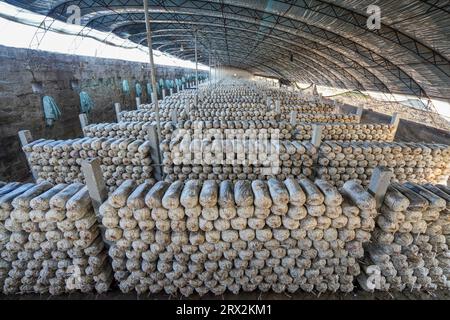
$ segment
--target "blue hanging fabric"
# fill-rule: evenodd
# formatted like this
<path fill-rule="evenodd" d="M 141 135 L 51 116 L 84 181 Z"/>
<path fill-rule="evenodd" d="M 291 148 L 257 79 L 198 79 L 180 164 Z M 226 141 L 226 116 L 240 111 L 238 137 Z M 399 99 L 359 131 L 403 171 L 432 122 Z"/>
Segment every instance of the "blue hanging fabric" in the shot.
<path fill-rule="evenodd" d="M 136 95 L 137 97 L 141 97 L 142 95 L 142 88 L 140 84 L 138 83 L 136 83 L 135 87 L 136 91 Z"/>
<path fill-rule="evenodd" d="M 123 92 L 125 95 L 129 95 L 130 93 L 130 89 L 129 85 L 128 80 L 123 80 L 122 84 Z"/>
<path fill-rule="evenodd" d="M 54 121 L 59 120 L 61 116 L 61 112 L 59 108 L 53 98 L 49 96 L 43 96 L 43 101 L 44 115 L 47 126 L 52 126 L 54 122 Z"/>
<path fill-rule="evenodd" d="M 81 91 L 80 94 L 80 101 L 81 113 L 85 113 L 87 114 L 94 108 L 94 104 L 89 95 L 87 92 Z"/>
<path fill-rule="evenodd" d="M 162 91 L 165 87 L 165 83 L 163 79 L 161 79 L 159 80 L 158 91 L 158 95 L 162 96 L 160 95 L 162 95 Z"/>

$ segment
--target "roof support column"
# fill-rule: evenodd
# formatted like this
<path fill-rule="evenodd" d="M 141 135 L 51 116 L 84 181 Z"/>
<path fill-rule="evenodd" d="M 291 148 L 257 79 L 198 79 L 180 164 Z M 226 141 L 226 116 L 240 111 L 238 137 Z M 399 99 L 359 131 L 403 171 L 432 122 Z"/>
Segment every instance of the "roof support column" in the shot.
<path fill-rule="evenodd" d="M 195 30 L 195 57 L 196 75 L 196 87 L 197 91 L 199 89 L 198 74 L 198 61 L 197 44 L 197 36 L 198 32 L 199 31 Z"/>
<path fill-rule="evenodd" d="M 150 18 L 149 13 L 148 0 L 143 0 L 144 6 L 145 19 L 147 35 L 147 43 L 149 51 L 149 55 L 151 72 L 152 91 L 152 95 L 154 98 L 155 110 L 157 126 L 157 136 L 158 140 L 156 145 L 159 147 L 161 136 L 161 129 L 160 120 L 159 105 L 156 88 L 157 88 L 156 79 L 156 70 L 153 57 L 152 40 L 152 34 L 150 26 Z M 161 163 L 161 159 L 159 159 L 159 163 Z"/>

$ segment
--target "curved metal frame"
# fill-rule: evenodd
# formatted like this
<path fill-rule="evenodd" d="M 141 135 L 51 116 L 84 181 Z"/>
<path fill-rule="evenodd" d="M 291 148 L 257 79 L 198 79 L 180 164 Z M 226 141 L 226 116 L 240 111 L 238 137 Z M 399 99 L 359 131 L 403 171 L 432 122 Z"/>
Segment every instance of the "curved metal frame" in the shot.
<path fill-rule="evenodd" d="M 379 31 L 368 32 L 366 28 L 366 16 L 348 8 L 321 0 L 272 0 L 270 7 L 259 6 L 254 1 L 218 0 L 205 1 L 201 0 L 149 0 L 151 6 L 164 12 L 159 15 L 166 15 L 171 23 L 176 23 L 177 7 L 185 10 L 202 11 L 197 21 L 204 21 L 208 24 L 215 22 L 212 12 L 216 13 L 217 24 L 222 20 L 225 48 L 229 47 L 231 43 L 245 44 L 235 36 L 231 41 L 228 33 L 233 23 L 237 26 L 241 25 L 251 33 L 256 41 L 252 48 L 265 48 L 278 47 L 278 54 L 295 50 L 286 46 L 290 42 L 301 42 L 301 46 L 293 46 L 314 54 L 308 63 L 315 61 L 314 67 L 300 63 L 277 67 L 276 73 L 291 73 L 287 68 L 295 66 L 296 70 L 307 72 L 319 71 L 324 79 L 330 78 L 336 85 L 341 78 L 340 85 L 361 83 L 363 76 L 378 89 L 387 90 L 391 85 L 390 77 L 394 77 L 399 81 L 394 83 L 396 90 L 400 83 L 416 96 L 428 98 L 427 93 L 412 75 L 408 74 L 405 70 L 412 70 L 411 66 L 406 65 L 401 67 L 387 59 L 381 54 L 353 40 L 363 35 L 353 32 L 349 36 L 341 30 L 329 30 L 295 13 L 295 11 L 310 12 L 320 17 L 329 17 L 353 27 L 371 37 L 376 37 L 395 44 L 405 52 L 412 54 L 424 62 L 426 67 L 450 77 L 450 62 L 439 53 L 416 39 L 384 23 Z M 107 23 L 122 19 L 140 25 L 139 14 L 143 0 L 99 0 L 90 2 L 85 0 L 57 0 L 51 10 L 37 3 L 30 4 L 22 0 L 6 0 L 10 3 L 24 6 L 56 18 L 64 19 L 68 5 L 76 4 L 81 8 L 84 24 L 101 28 L 118 30 Z M 439 5 L 434 1 L 423 0 L 422 4 L 430 8 L 448 13 L 447 8 Z M 254 50 L 240 50 L 247 54 L 240 60 L 232 60 L 242 63 Z M 284 45 L 280 46 L 269 42 L 275 39 L 283 39 Z M 228 57 L 228 63 L 232 63 L 226 49 L 219 58 Z M 267 59 L 269 55 L 260 55 L 257 59 Z M 133 10 L 128 12 L 121 10 L 125 8 Z M 254 21 L 238 21 L 246 18 Z M 207 46 L 203 45 L 205 51 L 210 51 Z M 330 68 L 328 73 L 322 72 L 328 68 Z M 103 10 L 113 14 L 104 14 Z M 259 39 L 255 34 L 262 35 Z M 186 34 L 191 33 L 186 29 Z M 376 73 L 383 77 L 377 77 Z"/>

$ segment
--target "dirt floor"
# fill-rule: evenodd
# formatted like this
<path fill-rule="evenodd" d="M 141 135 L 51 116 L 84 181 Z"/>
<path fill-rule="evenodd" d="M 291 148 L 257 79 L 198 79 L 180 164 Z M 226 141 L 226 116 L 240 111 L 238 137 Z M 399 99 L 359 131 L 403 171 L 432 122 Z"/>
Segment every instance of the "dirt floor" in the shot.
<path fill-rule="evenodd" d="M 194 295 L 187 300 L 450 300 L 450 291 L 420 292 L 401 292 L 383 293 L 385 292 L 370 293 L 359 290 L 350 294 L 330 293 L 318 295 L 303 293 L 289 294 L 263 293 L 259 292 L 249 293 L 242 293 L 238 295 L 228 294 L 219 296 L 207 295 L 201 297 Z M 138 296 L 136 293 L 124 294 L 117 290 L 113 290 L 105 294 L 100 295 L 75 293 L 66 295 L 56 296 L 30 294 L 32 295 L 14 295 L 10 296 L 0 295 L 0 300 L 186 300 L 181 296 L 171 296 L 162 294 L 144 295 Z"/>

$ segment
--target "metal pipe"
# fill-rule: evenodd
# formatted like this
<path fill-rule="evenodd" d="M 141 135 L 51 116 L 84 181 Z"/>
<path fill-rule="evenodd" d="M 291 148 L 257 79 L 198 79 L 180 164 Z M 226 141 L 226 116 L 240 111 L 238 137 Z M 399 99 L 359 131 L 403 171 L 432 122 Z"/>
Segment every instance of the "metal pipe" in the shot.
<path fill-rule="evenodd" d="M 159 150 L 159 145 L 161 137 L 161 129 L 160 120 L 159 105 L 156 88 L 157 84 L 156 83 L 156 70 L 153 57 L 152 40 L 152 36 L 151 38 L 152 33 L 150 25 L 150 20 L 149 11 L 148 0 L 143 0 L 146 26 L 147 36 L 147 42 L 149 51 L 149 55 L 151 72 L 152 94 L 154 101 L 157 126 L 157 130 L 158 140 L 157 145 Z M 160 162 L 161 163 L 160 153 L 158 151 Z"/>
<path fill-rule="evenodd" d="M 209 50 L 209 86 L 211 86 L 211 54 Z"/>
<path fill-rule="evenodd" d="M 196 69 L 195 73 L 196 81 L 196 89 L 198 90 L 199 83 L 198 80 L 198 62 L 197 45 L 197 29 L 195 32 L 195 61 Z"/>

